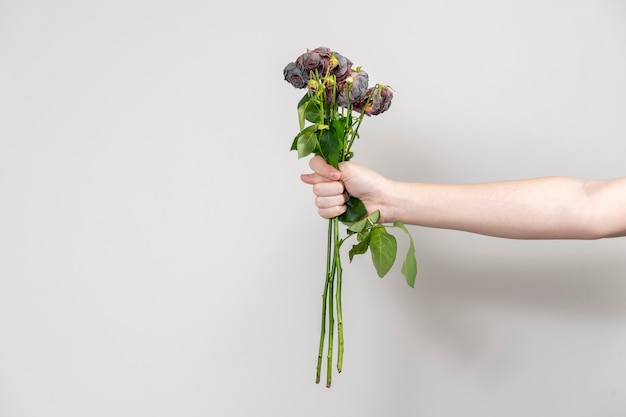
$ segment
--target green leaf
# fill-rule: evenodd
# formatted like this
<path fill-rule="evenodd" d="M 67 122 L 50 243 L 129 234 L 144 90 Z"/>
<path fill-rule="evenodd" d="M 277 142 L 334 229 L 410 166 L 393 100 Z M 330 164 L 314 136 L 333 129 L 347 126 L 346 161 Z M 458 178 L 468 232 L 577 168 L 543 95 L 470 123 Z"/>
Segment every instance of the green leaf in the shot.
<path fill-rule="evenodd" d="M 368 223 L 368 218 L 366 217 L 362 219 L 355 222 L 343 222 L 344 225 L 346 225 L 347 229 L 352 232 L 357 233 L 361 232 L 365 227 Z"/>
<path fill-rule="evenodd" d="M 296 148 L 298 152 L 298 158 L 302 158 L 314 152 L 317 146 L 317 136 L 315 132 L 315 126 L 310 126 L 306 128 L 296 136 Z"/>
<path fill-rule="evenodd" d="M 304 118 L 308 121 L 312 123 L 319 123 L 323 122 L 324 118 L 324 114 L 322 110 L 322 107 L 318 101 L 314 99 L 310 99 L 306 105 L 304 111 Z"/>
<path fill-rule="evenodd" d="M 367 215 L 367 210 L 361 200 L 355 197 L 351 196 L 346 203 L 347 209 L 344 213 L 339 216 L 339 220 L 343 223 L 350 222 L 355 222 L 361 219 Z"/>
<path fill-rule="evenodd" d="M 351 263 L 352 261 L 354 256 L 357 255 L 366 253 L 369 247 L 369 239 L 370 235 L 369 232 L 365 238 L 356 244 L 353 245 L 349 252 L 349 259 Z"/>
<path fill-rule="evenodd" d="M 345 145 L 346 129 L 345 118 L 341 118 L 332 120 L 331 125 L 331 129 L 335 131 L 338 141 L 340 149 L 343 149 Z"/>
<path fill-rule="evenodd" d="M 380 217 L 380 211 L 376 210 L 368 216 L 361 219 L 355 222 L 343 222 L 344 225 L 346 225 L 348 230 L 352 232 L 359 233 L 365 229 L 368 225 L 377 223 Z"/>
<path fill-rule="evenodd" d="M 384 277 L 389 271 L 393 265 L 396 257 L 397 249 L 397 242 L 394 236 L 393 236 L 386 231 L 386 227 L 382 225 L 377 225 L 372 228 L 371 235 L 369 241 L 372 260 L 376 269 L 377 273 L 380 278 Z"/>
<path fill-rule="evenodd" d="M 304 129 L 305 119 L 305 110 L 307 106 L 308 102 L 312 99 L 308 93 L 302 97 L 298 104 L 298 115 L 300 132 Z"/>
<path fill-rule="evenodd" d="M 336 168 L 338 168 L 339 158 L 339 143 L 336 135 L 334 131 L 330 130 L 323 130 L 319 136 L 319 140 L 321 152 L 323 157 L 327 163 Z"/>
<path fill-rule="evenodd" d="M 371 229 L 367 229 L 362 231 L 357 234 L 357 240 L 360 241 L 367 239 L 369 239 Z"/>
<path fill-rule="evenodd" d="M 403 230 L 408 236 L 410 241 L 409 248 L 406 255 L 401 271 L 405 278 L 408 285 L 412 288 L 414 288 L 414 286 L 417 274 L 417 263 L 415 255 L 415 251 L 414 242 L 409 232 L 403 223 L 399 221 L 394 222 L 394 226 L 399 228 Z"/>
<path fill-rule="evenodd" d="M 376 210 L 368 216 L 368 218 L 371 223 L 376 224 L 380 218 L 380 210 Z"/>

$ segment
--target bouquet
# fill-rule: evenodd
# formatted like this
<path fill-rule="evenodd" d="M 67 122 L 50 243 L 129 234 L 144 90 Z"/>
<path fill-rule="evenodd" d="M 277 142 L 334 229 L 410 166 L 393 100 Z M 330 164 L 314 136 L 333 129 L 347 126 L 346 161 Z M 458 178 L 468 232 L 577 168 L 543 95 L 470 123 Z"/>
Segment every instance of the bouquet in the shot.
<path fill-rule="evenodd" d="M 326 47 L 320 47 L 308 50 L 283 68 L 284 79 L 297 89 L 307 89 L 297 106 L 299 132 L 292 141 L 291 150 L 297 152 L 299 159 L 312 154 L 321 156 L 328 163 L 338 169 L 341 162 L 350 160 L 354 155 L 352 148 L 359 135 L 358 131 L 365 116 L 371 117 L 388 111 L 394 94 L 389 86 L 379 84 L 369 87 L 369 75 L 360 67 L 352 68 L 353 63 L 343 55 Z M 413 288 L 417 272 L 417 266 L 413 240 L 403 223 L 397 221 L 392 225 L 379 224 L 380 211 L 368 213 L 362 201 L 350 195 L 346 203 L 347 209 L 342 215 L 329 220 L 325 282 L 323 287 L 321 329 L 316 374 L 316 383 L 320 383 L 325 345 L 327 350 L 326 386 L 330 389 L 332 378 L 333 350 L 337 344 L 337 371 L 342 372 L 344 348 L 342 305 L 342 280 L 343 270 L 341 256 L 342 244 L 352 237 L 356 240 L 348 252 L 350 261 L 356 256 L 370 251 L 372 260 L 379 277 L 384 277 L 394 264 L 397 253 L 397 239 L 386 230 L 391 227 L 400 229 L 409 237 L 409 247 L 401 271 L 409 286 Z"/>

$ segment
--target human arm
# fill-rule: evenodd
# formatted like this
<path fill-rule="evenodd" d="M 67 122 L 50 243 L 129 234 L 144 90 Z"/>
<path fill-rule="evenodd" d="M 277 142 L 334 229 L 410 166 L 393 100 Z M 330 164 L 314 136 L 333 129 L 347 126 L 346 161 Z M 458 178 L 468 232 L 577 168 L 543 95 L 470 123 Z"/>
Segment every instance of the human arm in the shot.
<path fill-rule="evenodd" d="M 314 173 L 301 176 L 304 182 L 312 185 L 320 215 L 326 218 L 333 217 L 345 211 L 344 187 L 352 195 L 361 199 L 369 212 L 380 209 L 383 223 L 399 220 L 407 224 L 464 231 L 499 237 L 519 239 L 595 239 L 609 237 L 626 236 L 626 177 L 607 180 L 589 180 L 566 177 L 549 177 L 470 184 L 435 184 L 393 181 L 361 165 L 351 162 L 341 163 L 339 171 L 325 163 L 321 157 L 313 157 L 309 163 Z"/>

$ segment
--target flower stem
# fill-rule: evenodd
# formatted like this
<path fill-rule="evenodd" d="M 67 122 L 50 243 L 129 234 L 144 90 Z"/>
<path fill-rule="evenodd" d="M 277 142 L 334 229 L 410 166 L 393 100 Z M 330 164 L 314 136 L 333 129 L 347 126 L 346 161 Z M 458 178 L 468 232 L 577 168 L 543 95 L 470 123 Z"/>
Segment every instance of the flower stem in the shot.
<path fill-rule="evenodd" d="M 327 259 L 326 276 L 322 298 L 323 299 L 322 308 L 321 329 L 316 374 L 316 383 L 319 384 L 321 377 L 321 369 L 323 357 L 323 352 L 326 330 L 326 320 L 328 300 L 328 295 L 329 285 L 332 279 L 331 275 L 333 268 L 331 264 L 331 259 L 333 247 L 333 221 L 331 218 L 328 223 Z M 331 325 L 331 333 L 332 331 L 332 323 Z M 332 291 L 331 296 L 332 298 Z"/>
<path fill-rule="evenodd" d="M 328 302 L 329 326 L 330 330 L 328 335 L 327 356 L 327 380 L 326 387 L 329 388 L 331 387 L 332 375 L 332 362 L 333 354 L 334 332 L 334 307 L 333 302 L 334 282 L 333 277 L 335 269 L 333 264 L 333 270 L 330 276 L 330 279 L 328 283 L 328 287 L 331 294 L 328 298 Z"/>
<path fill-rule="evenodd" d="M 343 326 L 342 309 L 342 270 L 340 254 L 340 249 L 341 241 L 339 240 L 338 223 L 338 219 L 335 217 L 335 254 L 334 258 L 335 266 L 335 272 L 337 284 L 335 293 L 336 299 L 337 320 L 338 342 L 338 350 L 337 369 L 340 374 L 342 370 L 344 347 Z"/>
<path fill-rule="evenodd" d="M 322 298 L 323 299 L 322 310 L 321 331 L 320 338 L 318 358 L 317 362 L 316 379 L 316 383 L 319 384 L 321 377 L 321 368 L 323 356 L 323 351 L 325 338 L 326 328 L 326 310 L 328 295 L 328 277 L 324 287 Z"/>
<path fill-rule="evenodd" d="M 352 129 L 351 134 L 352 132 L 351 138 L 347 141 L 345 153 L 347 155 L 351 152 L 351 148 L 355 140 L 358 136 L 358 131 L 360 127 L 362 121 L 364 117 L 365 113 L 361 113 L 357 119 L 356 124 L 356 126 Z"/>

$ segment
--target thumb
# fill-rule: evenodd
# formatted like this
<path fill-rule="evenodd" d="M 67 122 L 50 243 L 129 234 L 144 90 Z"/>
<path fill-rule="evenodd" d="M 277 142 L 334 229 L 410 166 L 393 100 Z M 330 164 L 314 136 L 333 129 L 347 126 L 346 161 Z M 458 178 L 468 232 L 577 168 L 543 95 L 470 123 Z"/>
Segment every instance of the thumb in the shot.
<path fill-rule="evenodd" d="M 312 170 L 318 175 L 327 179 L 335 181 L 341 179 L 341 172 L 332 166 L 327 163 L 323 158 L 319 156 L 315 156 L 309 161 L 309 165 Z"/>

